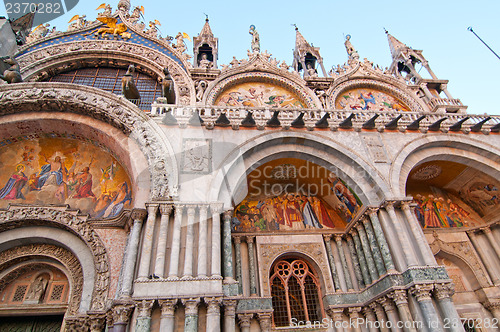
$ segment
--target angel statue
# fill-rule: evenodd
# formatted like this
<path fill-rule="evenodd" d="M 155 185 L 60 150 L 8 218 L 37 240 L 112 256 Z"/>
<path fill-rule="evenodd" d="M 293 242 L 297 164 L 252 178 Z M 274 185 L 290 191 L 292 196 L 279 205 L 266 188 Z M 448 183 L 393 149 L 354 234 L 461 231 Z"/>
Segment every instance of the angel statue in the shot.
<path fill-rule="evenodd" d="M 72 31 L 85 27 L 88 23 L 88 21 L 86 19 L 86 15 L 78 16 L 80 15 L 76 15 L 67 23 L 75 22 L 71 24 L 70 24 L 68 28 L 68 31 Z"/>
<path fill-rule="evenodd" d="M 150 21 L 149 24 L 149 29 L 145 31 L 146 34 L 153 37 L 157 37 L 157 35 L 159 31 L 157 27 L 157 26 L 161 26 L 161 23 L 157 20 L 155 19 L 154 21 Z"/>
<path fill-rule="evenodd" d="M 187 33 L 183 32 L 184 33 L 179 32 L 178 33 L 175 38 L 176 40 L 176 44 L 172 46 L 175 48 L 181 53 L 185 52 L 187 49 L 185 42 L 184 44 L 184 39 L 187 38 L 190 42 L 191 40 L 191 39 Z"/>
<path fill-rule="evenodd" d="M 99 17 L 96 19 L 107 25 L 107 27 L 99 28 L 95 34 L 98 35 L 100 34 L 102 38 L 103 37 L 107 34 L 119 35 L 120 36 L 125 39 L 131 38 L 131 34 L 128 32 L 126 32 L 127 30 L 126 24 L 122 23 L 117 24 L 117 18 L 113 17 Z"/>
<path fill-rule="evenodd" d="M 39 40 L 39 39 L 44 37 L 48 35 L 50 31 L 49 30 L 50 24 L 46 23 L 48 24 L 41 24 L 39 25 L 34 29 L 29 34 L 26 40 L 27 44 L 28 43 Z"/>
<path fill-rule="evenodd" d="M 98 12 L 98 17 L 108 17 L 112 15 L 112 9 L 110 5 L 105 3 L 101 4 L 96 10 L 104 9 L 104 11 L 99 13 Z"/>
<path fill-rule="evenodd" d="M 142 15 L 144 15 L 144 7 L 142 6 L 138 6 L 134 8 L 131 15 L 129 16 L 128 20 L 133 24 L 137 23 Z"/>
<path fill-rule="evenodd" d="M 254 25 L 251 25 L 250 27 L 249 34 L 253 35 L 252 36 L 251 48 L 253 53 L 259 53 L 260 51 L 260 39 L 259 34 L 256 29 Z"/>

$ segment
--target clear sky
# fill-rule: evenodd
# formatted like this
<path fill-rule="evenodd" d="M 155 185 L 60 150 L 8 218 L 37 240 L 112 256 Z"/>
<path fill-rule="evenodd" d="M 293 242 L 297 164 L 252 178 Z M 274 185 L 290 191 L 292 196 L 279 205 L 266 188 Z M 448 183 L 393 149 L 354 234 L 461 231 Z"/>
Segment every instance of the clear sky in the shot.
<path fill-rule="evenodd" d="M 344 46 L 344 36 L 350 34 L 352 43 L 362 58 L 366 58 L 384 68 L 390 65 L 391 58 L 384 28 L 401 41 L 412 48 L 421 50 L 438 78 L 449 80 L 448 89 L 454 98 L 458 98 L 468 107 L 468 114 L 500 114 L 500 105 L 491 102 L 491 97 L 497 95 L 497 81 L 500 77 L 500 60 L 467 29 L 469 25 L 500 56 L 500 21 L 498 17 L 500 10 L 500 0 L 455 1 L 423 0 L 418 1 L 398 0 L 360 0 L 351 2 L 332 0 L 302 1 L 264 1 L 258 0 L 238 2 L 185 0 L 177 1 L 146 0 L 132 1 L 132 6 L 144 5 L 146 21 L 157 19 L 161 22 L 160 30 L 163 36 L 168 35 L 175 36 L 179 31 L 188 33 L 192 37 L 198 35 L 208 14 L 213 33 L 219 38 L 219 65 L 229 63 L 234 55 L 239 59 L 246 58 L 251 39 L 248 31 L 251 24 L 255 25 L 260 35 L 261 50 L 266 50 L 279 60 L 284 60 L 291 65 L 296 32 L 291 24 L 296 24 L 308 42 L 319 48 L 327 71 L 333 66 L 346 62 L 347 56 Z M 70 19 L 76 14 L 86 14 L 88 19 L 94 19 L 97 15 L 96 9 L 104 0 L 80 0 L 79 4 L 68 13 L 49 23 L 61 30 L 66 30 Z M 115 10 L 119 0 L 111 0 L 110 3 Z M 190 54 L 192 54 L 192 43 L 186 40 Z M 5 8 L 1 7 L 0 14 L 5 16 Z"/>

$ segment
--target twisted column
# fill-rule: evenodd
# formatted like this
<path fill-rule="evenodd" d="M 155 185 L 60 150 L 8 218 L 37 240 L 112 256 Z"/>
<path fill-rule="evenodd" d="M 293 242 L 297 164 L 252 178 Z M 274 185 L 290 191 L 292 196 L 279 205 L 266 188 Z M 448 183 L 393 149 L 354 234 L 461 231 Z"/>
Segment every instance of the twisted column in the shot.
<path fill-rule="evenodd" d="M 198 260 L 198 264 L 197 273 L 198 277 L 203 278 L 207 277 L 207 253 L 208 249 L 207 245 L 208 225 L 207 215 L 208 205 L 200 205 L 199 210 L 199 231 Z"/>
<path fill-rule="evenodd" d="M 351 278 L 348 268 L 347 262 L 343 248 L 342 241 L 342 236 L 340 235 L 335 235 L 335 239 L 337 246 L 337 248 L 341 262 L 344 274 L 345 281 L 347 286 L 348 290 L 352 290 L 354 289 Z"/>
<path fill-rule="evenodd" d="M 182 222 L 183 212 L 185 205 L 175 205 L 175 214 L 173 227 L 172 244 L 171 255 L 170 259 L 169 278 L 176 278 L 178 277 L 180 249 L 181 231 L 181 226 Z"/>
<path fill-rule="evenodd" d="M 171 210 L 172 212 L 172 205 L 163 205 L 163 203 L 160 207 L 161 216 L 159 233 L 157 251 L 156 259 L 155 263 L 154 274 L 162 278 L 165 276 L 165 271 L 166 253 L 168 233 L 168 226 Z"/>
<path fill-rule="evenodd" d="M 167 299 L 165 300 L 159 300 L 158 302 L 160 306 L 161 310 L 160 328 L 160 332 L 167 332 L 174 331 L 175 321 L 175 310 L 178 299 Z"/>
<path fill-rule="evenodd" d="M 136 308 L 138 312 L 136 321 L 136 325 L 135 332 L 150 332 L 151 328 L 151 316 L 152 308 L 155 300 L 144 300 L 136 302 Z"/>
<path fill-rule="evenodd" d="M 137 254 L 139 245 L 141 229 L 143 220 L 146 216 L 146 210 L 142 209 L 134 209 L 132 212 L 131 217 L 133 221 L 132 229 L 130 233 L 125 252 L 124 259 L 123 277 L 121 290 L 120 297 L 129 297 L 132 293 L 132 287 L 134 274 L 134 270 L 135 264 L 137 260 Z"/>
<path fill-rule="evenodd" d="M 337 291 L 341 289 L 340 285 L 340 281 L 336 271 L 334 258 L 331 246 L 331 235 L 327 234 L 323 234 L 324 241 L 327 253 L 329 263 L 334 285 L 335 290 L 337 290 Z"/>
<path fill-rule="evenodd" d="M 192 277 L 193 273 L 193 258 L 194 236 L 194 228 L 195 206 L 189 206 L 187 210 L 187 217 L 188 217 L 187 221 L 186 244 L 186 248 L 184 262 L 184 269 L 183 278 L 188 278 Z"/>
<path fill-rule="evenodd" d="M 156 216 L 158 209 L 159 204 L 153 204 L 149 203 L 151 204 L 147 204 L 147 212 L 148 214 L 145 228 L 143 244 L 141 254 L 141 258 L 138 271 L 138 279 L 146 279 L 150 273 L 151 256 L 152 252 L 152 248 L 154 233 L 154 228 L 156 220 Z"/>

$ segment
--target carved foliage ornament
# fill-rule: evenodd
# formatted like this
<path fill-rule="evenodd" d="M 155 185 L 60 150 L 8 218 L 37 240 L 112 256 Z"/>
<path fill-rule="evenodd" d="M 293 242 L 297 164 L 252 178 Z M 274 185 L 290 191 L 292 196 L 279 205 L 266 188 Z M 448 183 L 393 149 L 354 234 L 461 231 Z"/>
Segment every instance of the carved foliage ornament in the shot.
<path fill-rule="evenodd" d="M 74 85 L 55 83 L 40 83 L 30 84 L 20 83 L 8 88 L 0 85 L 0 115 L 24 112 L 51 111 L 59 112 L 65 110 L 95 118 L 118 128 L 135 139 L 145 153 L 149 163 L 152 182 L 152 190 L 151 194 L 153 198 L 167 197 L 169 193 L 168 184 L 168 174 L 174 174 L 170 170 L 171 164 L 167 161 L 168 150 L 158 135 L 160 129 L 155 128 L 147 116 L 141 112 L 133 110 L 126 100 L 93 88 L 80 86 L 76 90 Z"/>
<path fill-rule="evenodd" d="M 86 220 L 86 216 L 77 216 L 75 212 L 69 212 L 43 207 L 14 207 L 10 206 L 8 210 L 0 210 L 0 230 L 8 226 L 12 223 L 29 220 L 44 220 L 53 222 L 70 228 L 84 240 L 94 256 L 94 265 L 96 270 L 96 274 L 94 282 L 94 287 L 92 305 L 92 310 L 98 311 L 104 309 L 110 282 L 110 276 L 107 253 L 105 248 L 97 234 Z M 32 246 L 33 250 L 37 251 L 37 246 Z"/>

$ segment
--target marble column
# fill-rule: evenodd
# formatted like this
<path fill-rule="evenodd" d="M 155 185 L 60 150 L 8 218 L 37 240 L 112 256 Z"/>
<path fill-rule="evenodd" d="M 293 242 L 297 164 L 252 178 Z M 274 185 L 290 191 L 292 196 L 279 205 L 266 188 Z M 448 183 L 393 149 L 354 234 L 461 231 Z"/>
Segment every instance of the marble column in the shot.
<path fill-rule="evenodd" d="M 500 247 L 497 241 L 493 236 L 491 228 L 488 226 L 484 227 L 481 228 L 481 229 L 486 236 L 488 240 L 488 241 L 493 248 L 497 256 L 500 257 Z"/>
<path fill-rule="evenodd" d="M 363 320 L 360 314 L 362 308 L 360 307 L 351 307 L 347 310 L 349 311 L 349 316 L 350 326 L 352 327 L 352 331 L 355 332 L 362 332 L 361 326 L 365 324 L 362 324 Z"/>
<path fill-rule="evenodd" d="M 135 264 L 137 260 L 137 254 L 139 245 L 141 229 L 143 221 L 146 216 L 146 209 L 134 209 L 131 214 L 131 217 L 133 221 L 132 231 L 130 232 L 128 241 L 124 256 L 124 261 L 123 276 L 121 290 L 121 297 L 129 297 L 132 293 L 132 287 L 134 276 L 134 270 Z"/>
<path fill-rule="evenodd" d="M 366 286 L 365 285 L 362 274 L 359 261 L 352 238 L 351 237 L 346 235 L 346 239 L 351 256 L 353 264 L 353 266 L 356 278 L 360 289 L 364 288 Z"/>
<path fill-rule="evenodd" d="M 393 204 L 393 202 L 388 202 L 385 208 L 389 215 L 391 223 L 395 230 L 399 239 L 400 239 L 401 247 L 405 255 L 408 266 L 418 266 L 418 262 L 408 234 L 406 228 L 402 225 L 400 220 L 396 214 Z"/>
<path fill-rule="evenodd" d="M 409 202 L 402 202 L 401 207 L 410 226 L 412 232 L 417 242 L 419 250 L 422 254 L 423 259 L 425 264 L 429 266 L 436 266 L 437 263 L 423 232 L 422 228 L 415 215 L 414 210 L 410 205 Z"/>
<path fill-rule="evenodd" d="M 257 313 L 260 326 L 261 332 L 271 332 L 272 324 L 272 313 L 270 312 L 266 312 L 262 313 Z"/>
<path fill-rule="evenodd" d="M 425 284 L 417 284 L 411 288 L 411 292 L 415 297 L 421 309 L 425 322 L 424 322 L 430 331 L 435 332 L 443 332 L 443 328 L 438 315 L 434 307 L 431 297 L 431 292 L 433 289 L 433 285 Z"/>
<path fill-rule="evenodd" d="M 113 327 L 113 332 L 124 332 L 127 330 L 127 326 L 129 322 L 131 314 L 134 308 L 133 304 L 119 304 L 112 307 Z"/>
<path fill-rule="evenodd" d="M 362 246 L 359 236 L 354 228 L 350 229 L 350 233 L 352 237 L 359 261 L 361 271 L 365 285 L 368 285 L 372 283 L 372 280 L 370 275 L 368 271 L 368 268 L 366 260 Z"/>
<path fill-rule="evenodd" d="M 346 284 L 348 290 L 352 290 L 354 289 L 351 278 L 347 263 L 346 257 L 344 251 L 342 243 L 342 235 L 335 235 L 335 239 L 337 246 L 337 248 L 341 262 L 344 274 L 344 276 Z"/>
<path fill-rule="evenodd" d="M 184 267 L 183 278 L 191 278 L 193 275 L 193 258 L 194 236 L 194 224 L 195 210 L 195 206 L 188 206 L 187 213 L 187 221 L 186 242 L 186 246 L 184 262 Z"/>
<path fill-rule="evenodd" d="M 235 255 L 235 267 L 236 273 L 235 278 L 238 283 L 238 293 L 239 295 L 243 294 L 242 270 L 241 251 L 241 237 L 239 236 L 234 236 L 233 239 L 234 243 Z"/>
<path fill-rule="evenodd" d="M 396 305 L 399 313 L 400 318 L 403 323 L 403 331 L 408 332 L 417 332 L 409 307 L 408 302 L 407 294 L 405 290 L 396 290 L 387 296 L 392 298 Z"/>
<path fill-rule="evenodd" d="M 395 267 L 399 271 L 403 271 L 407 268 L 407 264 L 398 239 L 398 236 L 395 231 L 389 220 L 390 218 L 386 210 L 379 210 L 378 217 L 379 220 L 383 229 L 387 235 L 386 239 L 390 249 Z"/>
<path fill-rule="evenodd" d="M 381 332 L 389 332 L 389 328 L 387 326 L 387 321 L 385 313 L 383 308 L 380 304 L 373 302 L 368 306 L 375 312 L 375 314 L 377 318 L 375 321 L 381 327 L 379 327 Z"/>
<path fill-rule="evenodd" d="M 212 215 L 212 228 L 211 251 L 211 273 L 212 277 L 221 277 L 221 236 L 220 213 L 222 208 L 222 204 L 212 204 L 210 207 Z"/>
<path fill-rule="evenodd" d="M 247 314 L 238 314 L 239 323 L 241 332 L 250 332 L 251 321 L 253 317 L 253 314 L 251 313 Z"/>
<path fill-rule="evenodd" d="M 378 328 L 376 326 L 377 319 L 374 314 L 373 310 L 369 307 L 364 307 L 362 310 L 363 315 L 365 316 L 366 326 L 370 332 L 378 332 Z"/>
<path fill-rule="evenodd" d="M 150 274 L 150 266 L 151 262 L 152 248 L 154 233 L 154 227 L 155 225 L 157 212 L 159 204 L 151 204 L 147 204 L 147 212 L 148 214 L 145 228 L 143 244 L 141 252 L 141 258 L 138 271 L 138 279 L 146 279 Z"/>
<path fill-rule="evenodd" d="M 237 302 L 236 300 L 223 300 L 224 308 L 224 322 L 223 331 L 226 332 L 234 332 L 236 328 L 235 323 L 235 314 Z"/>
<path fill-rule="evenodd" d="M 198 306 L 200 302 L 200 298 L 190 298 L 188 299 L 182 299 L 182 302 L 185 307 L 185 315 L 184 332 L 197 332 L 198 330 Z"/>
<path fill-rule="evenodd" d="M 169 332 L 174 331 L 175 321 L 175 311 L 176 305 L 178 301 L 177 299 L 168 299 L 164 300 L 158 300 L 161 309 L 160 332 Z"/>
<path fill-rule="evenodd" d="M 198 261 L 197 276 L 200 278 L 207 278 L 207 253 L 208 249 L 207 245 L 208 227 L 207 213 L 208 211 L 208 205 L 199 205 L 199 234 L 198 243 L 199 241 L 198 250 Z"/>
<path fill-rule="evenodd" d="M 373 229 L 369 219 L 365 217 L 362 220 L 372 254 L 379 276 L 384 275 L 386 271 L 384 263 L 382 256 L 380 252 L 379 246 L 375 237 Z"/>
<path fill-rule="evenodd" d="M 331 235 L 327 234 L 323 234 L 324 241 L 327 253 L 329 263 L 332 276 L 335 290 L 337 290 L 337 291 L 341 289 L 340 284 L 339 278 L 337 274 L 335 266 L 335 262 L 331 246 Z"/>
<path fill-rule="evenodd" d="M 387 316 L 388 320 L 388 327 L 390 327 L 391 331 L 399 332 L 403 331 L 402 330 L 398 325 L 399 320 L 396 313 L 396 308 L 392 301 L 386 297 L 382 297 L 382 298 L 377 299 L 377 301 L 383 308 Z"/>
<path fill-rule="evenodd" d="M 477 235 L 474 230 L 467 232 L 468 235 L 479 256 L 487 271 L 487 272 L 491 279 L 494 285 L 500 285 L 500 279 L 497 274 L 495 268 L 495 267 L 488 256 L 485 252 L 481 244 L 478 240 Z"/>
<path fill-rule="evenodd" d="M 168 225 L 170 216 L 172 209 L 172 205 L 166 205 L 162 204 L 160 207 L 161 216 L 159 232 L 157 251 L 154 270 L 154 274 L 159 277 L 163 278 L 165 275 L 166 249 L 167 247 L 168 231 Z"/>
<path fill-rule="evenodd" d="M 250 296 L 257 296 L 256 279 L 255 267 L 254 250 L 254 242 L 255 236 L 247 236 L 246 239 L 248 251 L 248 259 L 250 278 Z"/>
<path fill-rule="evenodd" d="M 173 227 L 172 244 L 169 272 L 168 274 L 169 278 L 178 278 L 179 274 L 179 261 L 180 251 L 181 231 L 181 227 L 183 215 L 183 211 L 186 205 L 182 205 L 178 204 L 180 205 L 175 205 L 175 214 Z"/>
<path fill-rule="evenodd" d="M 389 247 L 387 243 L 386 238 L 381 226 L 379 218 L 377 213 L 379 209 L 369 209 L 369 215 L 374 231 L 375 236 L 377 240 L 385 266 L 387 271 L 396 270 L 394 265 Z"/>
<path fill-rule="evenodd" d="M 333 308 L 328 310 L 328 314 L 329 314 L 337 331 L 337 332 L 341 332 L 345 331 L 343 324 L 343 313 L 344 309 L 340 308 Z"/>
<path fill-rule="evenodd" d="M 223 259 L 224 263 L 223 265 L 224 273 L 224 277 L 226 281 L 232 281 L 234 277 L 233 270 L 232 252 L 231 233 L 231 220 L 233 212 L 232 209 L 224 212 L 223 233 Z"/>
<path fill-rule="evenodd" d="M 151 316 L 152 308 L 155 300 L 144 300 L 136 302 L 137 313 L 138 311 L 136 322 L 135 332 L 150 332 L 151 328 Z"/>
<path fill-rule="evenodd" d="M 366 260 L 368 268 L 368 271 L 372 280 L 372 282 L 378 279 L 379 276 L 378 276 L 374 261 L 372 256 L 368 242 L 368 241 L 364 228 L 362 224 L 358 223 L 356 226 L 356 228 L 358 232 L 362 247 Z"/>
<path fill-rule="evenodd" d="M 220 319 L 220 306 L 222 302 L 222 298 L 211 297 L 213 298 L 205 298 L 205 302 L 206 302 L 208 306 L 207 311 L 206 328 L 206 332 L 221 332 Z"/>
<path fill-rule="evenodd" d="M 448 329 L 453 332 L 464 332 L 464 328 L 461 322 L 460 317 L 450 297 L 454 294 L 454 285 L 450 283 L 445 284 L 435 284 L 434 289 L 435 297 L 440 308 L 443 314 L 443 317 L 449 319 L 450 325 Z"/>

